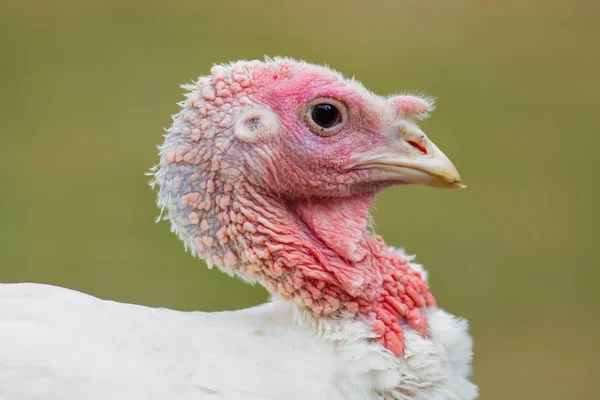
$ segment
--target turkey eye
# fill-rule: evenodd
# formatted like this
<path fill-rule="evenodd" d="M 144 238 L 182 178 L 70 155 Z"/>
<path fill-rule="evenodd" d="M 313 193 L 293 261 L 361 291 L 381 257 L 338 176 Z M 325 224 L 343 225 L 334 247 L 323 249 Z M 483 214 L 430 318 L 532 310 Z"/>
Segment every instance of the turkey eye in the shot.
<path fill-rule="evenodd" d="M 320 103 L 312 107 L 311 117 L 315 124 L 322 128 L 326 129 L 331 128 L 338 124 L 342 122 L 341 114 L 337 107 L 333 105 L 325 103 Z"/>
<path fill-rule="evenodd" d="M 337 134 L 343 132 L 343 128 L 348 121 L 349 114 L 345 104 L 337 99 L 326 97 L 317 97 L 307 104 L 298 109 L 304 114 L 304 121 L 309 129 L 314 135 L 322 137 L 329 137 Z"/>

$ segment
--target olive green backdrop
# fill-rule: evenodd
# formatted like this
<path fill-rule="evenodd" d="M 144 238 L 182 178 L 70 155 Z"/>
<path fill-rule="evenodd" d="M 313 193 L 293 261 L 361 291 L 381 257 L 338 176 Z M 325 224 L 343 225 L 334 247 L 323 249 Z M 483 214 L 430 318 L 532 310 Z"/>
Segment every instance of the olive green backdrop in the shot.
<path fill-rule="evenodd" d="M 158 212 L 144 172 L 157 162 L 156 145 L 183 95 L 178 86 L 209 72 L 212 63 L 277 54 L 330 65 L 382 94 L 407 90 L 422 91 L 438 97 L 438 108 L 422 127 L 455 163 L 470 188 L 458 192 L 419 187 L 392 188 L 379 196 L 375 213 L 376 227 L 390 245 L 403 246 L 430 270 L 431 285 L 441 307 L 469 319 L 475 340 L 474 380 L 481 386 L 482 399 L 598 399 L 600 364 L 600 311 L 598 244 L 599 71 L 600 9 L 596 1 L 323 1 L 276 2 L 182 1 L 1 1 L 0 7 L 0 282 L 31 281 L 67 286 L 107 299 L 188 310 L 223 310 L 255 305 L 267 299 L 266 292 L 205 268 L 202 262 L 189 256 L 165 223 L 154 224 Z"/>

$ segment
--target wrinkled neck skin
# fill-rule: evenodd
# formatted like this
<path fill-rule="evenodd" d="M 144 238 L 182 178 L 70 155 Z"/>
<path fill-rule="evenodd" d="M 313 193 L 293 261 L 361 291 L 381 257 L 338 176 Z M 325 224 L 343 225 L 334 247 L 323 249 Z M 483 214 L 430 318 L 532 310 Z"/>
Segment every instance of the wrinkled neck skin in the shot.
<path fill-rule="evenodd" d="M 189 157 L 189 147 L 185 146 L 166 152 L 155 180 L 161 187 L 159 203 L 167 212 L 173 229 L 193 252 L 228 273 L 233 273 L 248 281 L 261 283 L 272 293 L 303 308 L 316 320 L 325 318 L 361 319 L 369 324 L 381 344 L 398 356 L 403 352 L 402 322 L 423 334 L 427 334 L 429 324 L 421 308 L 435 306 L 435 301 L 421 275 L 409 267 L 407 260 L 388 248 L 380 237 L 370 233 L 368 227 L 373 199 L 373 193 L 334 198 L 311 198 L 289 201 L 272 197 L 258 189 L 242 175 L 234 177 L 235 184 L 224 183 L 226 178 L 221 174 L 236 170 L 218 157 L 204 157 L 201 152 Z M 216 164 L 217 167 L 201 169 L 212 172 L 199 176 L 198 164 Z"/>

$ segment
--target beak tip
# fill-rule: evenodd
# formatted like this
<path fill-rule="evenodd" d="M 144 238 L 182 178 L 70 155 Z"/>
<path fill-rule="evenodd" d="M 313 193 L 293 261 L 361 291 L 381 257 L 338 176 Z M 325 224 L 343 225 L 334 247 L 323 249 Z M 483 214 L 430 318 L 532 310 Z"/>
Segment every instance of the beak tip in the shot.
<path fill-rule="evenodd" d="M 450 180 L 446 180 L 438 187 L 453 189 L 463 189 L 467 188 L 467 185 L 463 184 L 460 180 L 448 181 Z"/>

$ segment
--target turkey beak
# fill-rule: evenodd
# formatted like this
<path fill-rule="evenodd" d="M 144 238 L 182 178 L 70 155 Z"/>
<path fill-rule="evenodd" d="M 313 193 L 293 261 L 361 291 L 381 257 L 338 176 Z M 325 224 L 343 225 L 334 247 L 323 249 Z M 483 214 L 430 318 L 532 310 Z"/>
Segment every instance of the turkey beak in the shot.
<path fill-rule="evenodd" d="M 393 133 L 387 136 L 390 140 L 386 145 L 361 156 L 357 163 L 353 165 L 352 169 L 370 169 L 375 171 L 373 179 L 377 181 L 396 181 L 407 184 L 418 184 L 441 188 L 467 188 L 461 181 L 460 176 L 456 168 L 446 155 L 418 128 L 412 124 L 395 129 Z"/>

